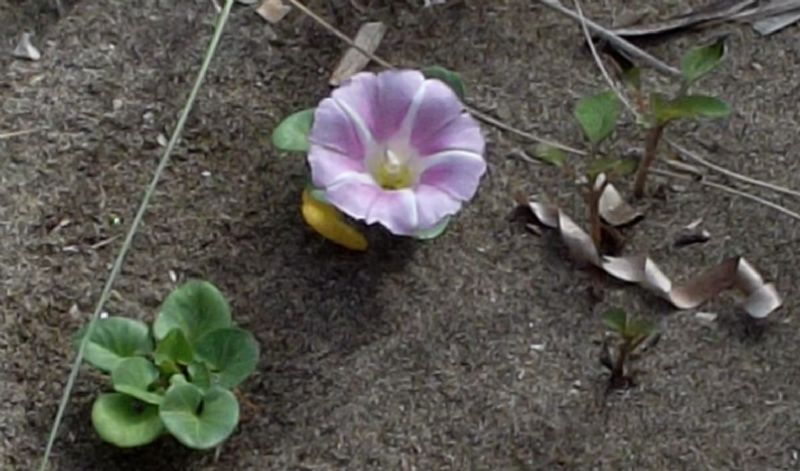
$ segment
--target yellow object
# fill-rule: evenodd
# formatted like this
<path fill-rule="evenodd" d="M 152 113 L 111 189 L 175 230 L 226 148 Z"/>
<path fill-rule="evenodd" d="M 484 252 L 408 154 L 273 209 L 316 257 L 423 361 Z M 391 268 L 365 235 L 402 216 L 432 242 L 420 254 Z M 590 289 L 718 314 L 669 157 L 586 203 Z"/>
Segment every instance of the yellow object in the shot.
<path fill-rule="evenodd" d="M 368 245 L 365 237 L 356 229 L 345 222 L 340 212 L 330 205 L 319 201 L 312 197 L 307 188 L 302 195 L 302 204 L 301 208 L 304 219 L 314 230 L 327 239 L 339 245 L 354 251 L 365 251 Z"/>

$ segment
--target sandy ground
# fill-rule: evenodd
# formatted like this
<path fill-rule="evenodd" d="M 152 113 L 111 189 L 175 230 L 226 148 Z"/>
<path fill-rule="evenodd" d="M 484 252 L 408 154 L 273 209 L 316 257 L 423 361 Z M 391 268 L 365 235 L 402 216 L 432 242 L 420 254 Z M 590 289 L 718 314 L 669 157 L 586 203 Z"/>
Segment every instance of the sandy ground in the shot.
<path fill-rule="evenodd" d="M 80 376 L 56 447 L 54 470 L 392 469 L 529 470 L 797 469 L 800 450 L 800 369 L 793 280 L 798 277 L 798 223 L 762 206 L 694 185 L 671 185 L 640 203 L 648 218 L 627 232 L 631 252 L 648 250 L 676 280 L 733 255 L 745 255 L 786 295 L 786 305 L 763 325 L 749 323 L 728 294 L 702 308 L 720 316 L 707 324 L 632 287 L 594 278 L 573 265 L 552 233 L 536 238 L 510 219 L 513 191 L 546 192 L 579 217 L 583 212 L 577 187 L 556 168 L 526 163 L 513 155 L 533 145 L 487 127 L 489 171 L 478 196 L 457 218 L 443 237 L 428 243 L 392 240 L 375 233 L 368 254 L 348 254 L 309 232 L 299 216 L 298 203 L 307 172 L 302 158 L 277 154 L 269 145 L 269 132 L 286 113 L 312 105 L 327 94 L 327 78 L 344 47 L 296 11 L 273 30 L 248 8 L 237 7 L 183 137 L 116 286 L 109 313 L 149 320 L 174 284 L 169 276 L 208 278 L 230 297 L 237 322 L 254 331 L 263 348 L 260 366 L 241 391 L 249 400 L 238 432 L 215 454 L 186 451 L 167 438 L 143 450 L 120 451 L 102 443 L 90 428 L 89 412 L 93 396 L 107 386 L 87 370 Z M 88 318 L 159 154 L 158 135 L 168 135 L 197 70 L 212 30 L 213 8 L 209 1 L 148 0 L 137 2 L 86 0 L 71 3 L 60 21 L 44 0 L 0 0 L 1 50 L 10 51 L 20 30 L 33 30 L 45 57 L 35 64 L 0 55 L 0 132 L 46 127 L 38 133 L 0 141 L 0 460 L 2 470 L 31 470 L 41 456 L 72 359 L 69 337 Z M 440 63 L 463 73 L 471 103 L 513 124 L 572 145 L 582 144 L 571 114 L 576 98 L 603 86 L 576 25 L 531 1 L 510 0 L 422 10 L 406 1 L 360 14 L 348 7 L 316 7 L 350 35 L 365 19 L 380 19 L 391 25 L 380 52 L 394 62 L 414 67 Z M 646 47 L 673 64 L 685 48 L 723 30 L 731 32 L 731 59 L 699 88 L 729 99 L 736 111 L 728 120 L 674 127 L 669 135 L 730 169 L 799 189 L 797 144 L 800 52 L 796 26 L 765 40 L 745 26 L 725 26 L 716 30 L 661 39 Z M 606 373 L 599 364 L 600 313 L 616 304 L 661 323 L 663 340 L 640 360 L 638 388 L 604 396 Z M 698 216 L 714 237 L 704 245 L 674 249 L 671 237 Z M 649 2 L 586 2 L 587 13 L 607 24 Z M 642 145 L 629 119 L 616 146 L 620 151 Z M 663 16 L 681 9 L 672 3 L 650 13 Z"/>

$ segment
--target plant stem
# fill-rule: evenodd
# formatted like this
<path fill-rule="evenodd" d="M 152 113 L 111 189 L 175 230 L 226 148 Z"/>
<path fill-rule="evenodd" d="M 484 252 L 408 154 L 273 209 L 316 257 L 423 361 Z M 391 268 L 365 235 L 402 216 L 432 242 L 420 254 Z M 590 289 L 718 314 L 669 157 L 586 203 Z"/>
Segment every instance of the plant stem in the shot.
<path fill-rule="evenodd" d="M 50 433 L 39 471 L 45 471 L 68 403 L 88 344 L 104 306 L 109 299 L 113 284 L 120 272 L 125 258 L 130 248 L 163 172 L 168 164 L 173 150 L 181 134 L 198 93 L 204 80 L 211 61 L 219 44 L 221 36 L 235 0 L 226 0 L 225 6 L 217 19 L 215 30 L 197 77 L 167 146 L 159 162 L 152 179 L 147 188 L 121 248 L 118 254 L 88 325 L 86 332 L 79 345 L 77 355 L 71 369 Z"/>
<path fill-rule="evenodd" d="M 616 361 L 612 373 L 611 380 L 612 384 L 619 384 L 625 377 L 625 363 L 629 355 L 631 348 L 630 342 L 626 339 L 620 346 Z"/>
<path fill-rule="evenodd" d="M 602 239 L 602 229 L 599 208 L 599 200 L 607 183 L 606 179 L 598 184 L 599 174 L 590 185 L 589 190 L 588 204 L 590 205 L 589 212 L 591 235 L 592 240 L 599 251 L 601 249 Z"/>
<path fill-rule="evenodd" d="M 648 171 L 657 156 L 657 149 L 666 123 L 661 123 L 650 129 L 646 137 L 644 154 L 643 159 L 638 168 L 634 186 L 634 196 L 639 199 L 644 195 L 646 180 Z"/>

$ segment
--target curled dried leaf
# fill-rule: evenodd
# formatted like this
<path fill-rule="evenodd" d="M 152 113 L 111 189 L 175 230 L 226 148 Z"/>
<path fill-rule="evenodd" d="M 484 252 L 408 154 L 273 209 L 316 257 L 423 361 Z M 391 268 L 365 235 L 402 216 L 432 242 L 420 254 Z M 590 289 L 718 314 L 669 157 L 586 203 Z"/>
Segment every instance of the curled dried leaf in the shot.
<path fill-rule="evenodd" d="M 555 205 L 532 201 L 528 205 L 533 214 L 541 224 L 558 230 L 572 257 L 579 263 L 594 265 L 613 277 L 626 282 L 635 283 L 668 301 L 678 309 L 691 309 L 699 306 L 726 290 L 734 288 L 745 296 L 744 309 L 752 318 L 765 318 L 782 304 L 782 300 L 773 283 L 766 283 L 758 272 L 748 261 L 741 257 L 732 257 L 678 285 L 674 284 L 649 257 L 643 255 L 622 257 L 602 256 L 587 233 Z"/>

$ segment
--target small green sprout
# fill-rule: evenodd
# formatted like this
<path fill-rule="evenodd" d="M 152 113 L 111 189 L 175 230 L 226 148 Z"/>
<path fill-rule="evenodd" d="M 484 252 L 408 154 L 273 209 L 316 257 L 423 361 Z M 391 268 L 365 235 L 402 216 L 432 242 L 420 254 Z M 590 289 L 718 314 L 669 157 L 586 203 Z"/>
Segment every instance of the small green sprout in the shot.
<path fill-rule="evenodd" d="M 644 195 L 647 174 L 656 157 L 659 143 L 666 126 L 673 121 L 683 119 L 713 119 L 727 117 L 731 111 L 729 106 L 723 101 L 715 97 L 695 94 L 689 94 L 689 87 L 720 65 L 726 54 L 725 37 L 721 37 L 712 44 L 691 49 L 681 59 L 682 83 L 676 96 L 671 99 L 659 93 L 651 93 L 648 105 L 641 98 L 641 89 L 637 91 L 640 95 L 637 101 L 645 117 L 645 125 L 648 129 L 646 136 L 643 160 L 639 166 L 634 184 L 634 196 L 638 198 Z M 634 75 L 639 76 L 637 71 Z"/>
<path fill-rule="evenodd" d="M 232 391 L 255 370 L 259 355 L 258 344 L 251 333 L 232 325 L 229 305 L 217 288 L 207 282 L 191 281 L 174 290 L 162 304 L 151 329 L 141 321 L 114 316 L 98 320 L 86 350 L 85 360 L 102 372 L 109 374 L 114 392 L 101 394 L 94 402 L 91 417 L 94 428 L 102 439 L 119 447 L 133 447 L 145 445 L 168 433 L 189 448 L 206 449 L 217 446 L 233 432 L 239 420 L 239 404 Z M 75 337 L 76 348 L 85 333 L 85 326 Z"/>
<path fill-rule="evenodd" d="M 634 385 L 633 376 L 629 370 L 629 364 L 632 359 L 643 350 L 644 345 L 652 346 L 657 342 L 659 335 L 655 325 L 648 321 L 630 316 L 623 309 L 614 308 L 605 312 L 602 319 L 604 324 L 612 335 L 604 341 L 600 359 L 601 363 L 610 370 L 609 388 L 626 388 Z"/>

